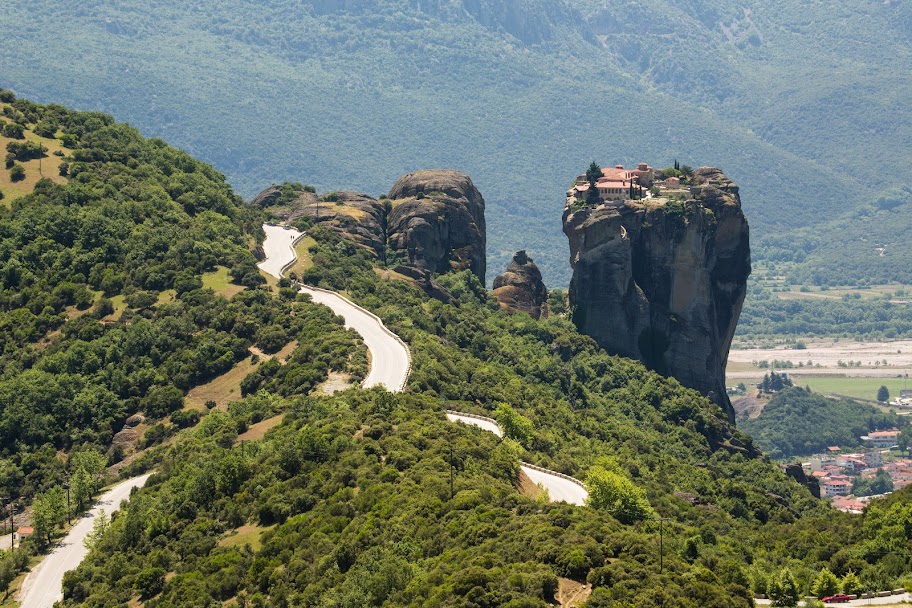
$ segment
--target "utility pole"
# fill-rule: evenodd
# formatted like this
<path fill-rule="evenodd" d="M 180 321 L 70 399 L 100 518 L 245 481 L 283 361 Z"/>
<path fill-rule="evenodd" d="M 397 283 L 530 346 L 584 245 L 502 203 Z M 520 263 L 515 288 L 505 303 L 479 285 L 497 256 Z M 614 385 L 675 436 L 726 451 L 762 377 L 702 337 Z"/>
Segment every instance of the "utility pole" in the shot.
<path fill-rule="evenodd" d="M 39 159 L 38 157 L 39 163 L 39 174 L 43 177 L 42 167 L 43 145 L 39 140 Z"/>

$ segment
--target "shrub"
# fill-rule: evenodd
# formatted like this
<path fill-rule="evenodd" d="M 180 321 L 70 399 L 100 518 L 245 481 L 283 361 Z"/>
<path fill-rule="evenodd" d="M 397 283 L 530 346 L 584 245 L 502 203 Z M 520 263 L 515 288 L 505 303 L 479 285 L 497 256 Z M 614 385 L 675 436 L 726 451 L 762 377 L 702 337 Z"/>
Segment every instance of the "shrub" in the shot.
<path fill-rule="evenodd" d="M 10 178 L 12 182 L 17 182 L 21 181 L 25 179 L 26 175 L 24 168 L 20 165 L 14 165 L 10 171 Z"/>
<path fill-rule="evenodd" d="M 2 132 L 3 136 L 13 139 L 17 139 L 19 140 L 24 139 L 24 133 L 25 129 L 24 125 L 16 123 L 10 123 L 3 126 Z"/>

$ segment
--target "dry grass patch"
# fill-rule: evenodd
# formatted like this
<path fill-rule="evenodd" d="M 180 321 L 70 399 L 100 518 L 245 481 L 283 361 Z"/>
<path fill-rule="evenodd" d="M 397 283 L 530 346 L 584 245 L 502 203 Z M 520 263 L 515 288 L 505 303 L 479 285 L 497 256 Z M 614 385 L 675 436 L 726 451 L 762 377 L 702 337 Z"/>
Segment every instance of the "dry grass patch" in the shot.
<path fill-rule="evenodd" d="M 261 421 L 249 427 L 247 431 L 240 435 L 235 440 L 235 445 L 245 441 L 258 441 L 262 439 L 269 430 L 279 425 L 283 421 L 284 414 L 280 414 Z"/>
<path fill-rule="evenodd" d="M 232 283 L 228 268 L 223 266 L 218 266 L 215 271 L 206 273 L 202 275 L 203 289 L 210 289 L 215 293 L 229 299 L 246 288 L 243 286 Z"/>
<path fill-rule="evenodd" d="M 298 276 L 313 266 L 313 261 L 309 249 L 317 244 L 315 240 L 309 236 L 304 236 L 296 243 L 294 248 L 297 257 L 295 262 L 289 272 L 294 272 Z"/>
<path fill-rule="evenodd" d="M 205 402 L 214 401 L 218 409 L 225 410 L 230 402 L 242 399 L 240 385 L 244 378 L 255 370 L 261 363 L 251 363 L 250 358 L 246 358 L 234 366 L 231 370 L 215 378 L 209 382 L 198 386 L 190 390 L 185 399 L 185 409 L 205 410 Z"/>
<path fill-rule="evenodd" d="M 537 484 L 524 472 L 520 470 L 518 479 L 516 484 L 516 488 L 522 495 L 532 499 L 538 499 L 545 491 Z"/>
<path fill-rule="evenodd" d="M 256 525 L 249 524 L 240 527 L 232 534 L 221 539 L 218 544 L 222 547 L 242 547 L 249 544 L 254 551 L 261 549 L 261 536 L 268 528 L 261 527 Z"/>
<path fill-rule="evenodd" d="M 9 169 L 0 168 L 0 190 L 5 194 L 2 204 L 8 204 L 13 199 L 31 193 L 39 180 L 46 177 L 57 183 L 65 183 L 67 178 L 61 177 L 59 173 L 60 164 L 64 159 L 52 153 L 56 151 L 62 151 L 67 155 L 67 150 L 63 148 L 59 140 L 40 137 L 28 129 L 24 132 L 25 140 L 14 140 L 0 135 L 0 149 L 5 155 L 7 144 L 14 141 L 21 143 L 27 141 L 42 144 L 46 151 L 47 157 L 22 162 L 16 161 L 25 171 L 25 179 L 17 182 L 11 182 Z M 8 123 L 9 119 L 5 119 L 4 124 Z"/>

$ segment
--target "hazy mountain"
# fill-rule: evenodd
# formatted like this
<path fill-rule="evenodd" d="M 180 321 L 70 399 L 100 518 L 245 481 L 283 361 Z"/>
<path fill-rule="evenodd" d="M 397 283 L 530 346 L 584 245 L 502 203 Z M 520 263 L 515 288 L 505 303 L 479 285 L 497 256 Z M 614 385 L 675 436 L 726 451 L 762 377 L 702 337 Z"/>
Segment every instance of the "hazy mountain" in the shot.
<path fill-rule="evenodd" d="M 373 3 L 331 0 L 266 5 L 242 0 L 196 4 L 86 1 L 77 7 L 12 0 L 0 16 L 0 84 L 31 98 L 114 112 L 148 134 L 164 137 L 218 167 L 248 197 L 269 183 L 292 179 L 311 183 L 321 190 L 352 188 L 380 194 L 404 171 L 434 166 L 453 167 L 470 173 L 489 204 L 489 266 L 499 272 L 516 249 L 528 249 L 550 285 L 565 284 L 569 276 L 567 243 L 560 232 L 560 209 L 567 182 L 594 158 L 604 163 L 647 161 L 659 165 L 681 162 L 720 166 L 741 186 L 745 209 L 757 238 L 854 210 L 869 194 L 910 182 L 908 107 L 910 11 L 908 3 L 670 1 L 519 0 L 384 0 Z"/>

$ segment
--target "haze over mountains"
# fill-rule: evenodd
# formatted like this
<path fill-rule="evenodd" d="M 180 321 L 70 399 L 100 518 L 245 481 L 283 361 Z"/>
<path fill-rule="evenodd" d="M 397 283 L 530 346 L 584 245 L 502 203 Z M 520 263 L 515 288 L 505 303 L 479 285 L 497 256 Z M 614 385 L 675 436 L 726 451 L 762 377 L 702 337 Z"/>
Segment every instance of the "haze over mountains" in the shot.
<path fill-rule="evenodd" d="M 310 182 L 320 190 L 353 189 L 379 193 L 401 173 L 430 166 L 455 167 L 470 174 L 488 202 L 489 266 L 499 272 L 517 249 L 528 249 L 550 286 L 566 285 L 570 274 L 566 242 L 559 229 L 565 187 L 594 158 L 603 164 L 640 161 L 720 166 L 739 186 L 761 256 L 786 256 L 800 240 L 805 246 L 799 260 L 828 278 L 837 272 L 833 244 L 851 241 L 885 279 L 901 266 L 899 256 L 879 256 L 872 245 L 897 242 L 907 225 L 908 190 L 896 206 L 868 207 L 882 192 L 910 184 L 912 128 L 908 108 L 912 6 L 901 2 L 694 1 L 506 0 L 386 0 L 371 3 L 325 0 L 270 6 L 239 0 L 192 5 L 170 1 L 83 2 L 77 7 L 12 0 L 0 15 L 0 85 L 32 99 L 107 111 L 214 164 L 244 196 L 250 196 L 269 183 L 290 180 Z M 782 231 L 811 226 L 799 240 Z M 858 218 L 870 224 L 859 236 Z"/>

